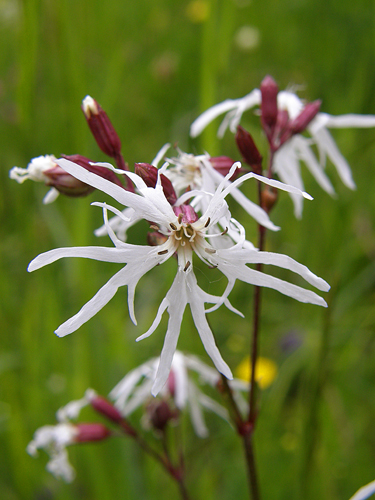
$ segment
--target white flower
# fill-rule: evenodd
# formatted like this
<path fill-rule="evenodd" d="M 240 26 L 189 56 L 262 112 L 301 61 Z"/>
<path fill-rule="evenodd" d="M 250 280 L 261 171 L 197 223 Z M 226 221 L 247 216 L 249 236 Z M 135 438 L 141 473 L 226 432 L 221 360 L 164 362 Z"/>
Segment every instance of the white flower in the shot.
<path fill-rule="evenodd" d="M 306 131 L 310 134 L 309 138 L 299 135 L 295 135 L 276 152 L 274 159 L 274 170 L 283 182 L 297 187 L 303 191 L 303 183 L 300 171 L 300 162 L 305 163 L 311 173 L 322 188 L 330 195 L 334 195 L 334 189 L 325 171 L 327 156 L 335 166 L 339 176 L 344 184 L 351 189 L 356 189 L 349 165 L 339 150 L 328 129 L 331 128 L 360 127 L 364 128 L 375 127 L 375 116 L 350 114 L 338 116 L 334 116 L 324 113 L 318 113 L 308 126 Z M 229 99 L 210 108 L 195 120 L 191 127 L 191 135 L 196 138 L 210 122 L 223 113 L 227 113 L 218 131 L 218 135 L 222 137 L 228 126 L 234 134 L 245 111 L 261 104 L 261 93 L 259 89 L 255 89 L 245 97 L 234 100 Z M 281 90 L 278 94 L 278 108 L 287 110 L 290 119 L 296 118 L 304 107 L 304 103 L 295 93 Z M 294 204 L 296 217 L 301 217 L 302 211 L 302 198 L 291 194 Z M 315 156 L 312 146 L 318 147 L 319 159 Z"/>
<path fill-rule="evenodd" d="M 128 175 L 138 189 L 139 194 L 132 193 L 63 158 L 57 163 L 70 174 L 82 181 L 112 196 L 115 200 L 132 209 L 134 218 L 141 218 L 152 222 L 167 239 L 159 246 L 144 246 L 125 243 L 118 239 L 108 224 L 107 209 L 123 216 L 117 209 L 102 203 L 94 203 L 102 207 L 108 232 L 114 244 L 115 248 L 99 247 L 79 247 L 55 249 L 38 256 L 29 265 L 28 270 L 33 271 L 64 257 L 81 257 L 109 262 L 123 263 L 127 265 L 116 273 L 78 313 L 63 324 L 56 331 L 57 336 L 64 336 L 73 332 L 92 317 L 109 302 L 120 286 L 128 286 L 128 305 L 130 317 L 135 324 L 134 303 L 135 288 L 140 278 L 155 266 L 163 263 L 176 253 L 178 261 L 178 268 L 173 284 L 161 304 L 155 319 L 149 330 L 136 340 L 150 336 L 160 323 L 163 313 L 168 310 L 169 320 L 160 362 L 152 392 L 155 396 L 166 382 L 179 336 L 181 323 L 185 308 L 189 303 L 193 319 L 205 348 L 218 370 L 228 378 L 232 378 L 231 371 L 221 356 L 206 318 L 206 313 L 216 309 L 223 303 L 233 311 L 239 313 L 231 305 L 227 298 L 237 279 L 250 284 L 272 288 L 300 301 L 326 306 L 325 301 L 315 293 L 277 278 L 252 269 L 246 265 L 260 263 L 275 265 L 293 271 L 320 290 L 327 291 L 330 285 L 312 273 L 304 266 L 285 255 L 258 251 L 252 248 L 245 248 L 245 236 L 243 227 L 231 217 L 224 198 L 242 182 L 250 178 L 255 178 L 275 187 L 291 192 L 300 192 L 296 188 L 249 173 L 225 187 L 228 180 L 240 164 L 235 164 L 214 193 L 206 211 L 199 219 L 191 214 L 192 208 L 188 205 L 172 208 L 165 197 L 159 177 L 155 188 L 149 188 L 140 177 L 133 173 L 113 169 L 118 173 Z M 228 279 L 227 288 L 221 297 L 208 294 L 199 287 L 193 271 L 193 252 L 208 265 L 219 269 Z M 218 240 L 225 235 L 209 233 L 223 219 L 233 231 L 237 230 L 240 236 L 237 243 L 228 248 L 219 248 L 220 244 L 211 244 L 207 240 Z M 192 196 L 200 196 L 200 192 L 192 191 L 183 195 L 176 204 L 183 203 Z M 214 304 L 210 309 L 205 310 L 205 303 Z"/>
<path fill-rule="evenodd" d="M 164 173 L 171 181 L 177 193 L 180 194 L 188 188 L 194 190 L 198 190 L 207 193 L 192 201 L 191 204 L 196 210 L 203 213 L 207 210 L 211 196 L 223 181 L 224 177 L 212 164 L 208 153 L 196 156 L 178 150 L 178 156 L 166 159 L 168 167 Z M 267 214 L 261 207 L 250 200 L 237 188 L 231 188 L 230 194 L 242 207 L 251 216 L 260 224 L 265 227 L 272 230 L 279 230 L 280 228 L 274 225 Z M 227 180 L 225 185 L 229 186 L 231 181 Z"/>
<path fill-rule="evenodd" d="M 228 421 L 230 419 L 226 409 L 201 391 L 191 374 L 192 371 L 199 375 L 199 385 L 206 384 L 215 388 L 220 381 L 220 376 L 218 372 L 200 361 L 197 357 L 176 351 L 173 357 L 168 383 L 162 389 L 159 395 L 163 398 L 172 397 L 177 408 L 181 411 L 188 409 L 194 430 L 199 437 L 206 437 L 208 433 L 203 414 L 203 408 L 212 411 Z M 110 397 L 119 411 L 126 417 L 149 399 L 151 390 L 161 358 L 153 358 L 130 372 L 122 379 L 110 393 Z M 240 380 L 236 379 L 229 382 L 238 401 L 244 403 L 239 391 L 248 391 L 248 384 Z"/>
<path fill-rule="evenodd" d="M 50 459 L 46 466 L 47 470 L 53 474 L 56 478 L 61 478 L 67 482 L 72 482 L 75 476 L 75 472 L 68 459 L 68 455 L 66 450 L 66 446 L 73 444 L 78 433 L 78 429 L 73 425 L 69 423 L 58 423 L 56 426 L 49 425 L 41 427 L 35 432 L 33 440 L 27 445 L 27 452 L 35 458 L 38 454 L 38 449 L 44 449 L 50 455 Z"/>
<path fill-rule="evenodd" d="M 46 155 L 44 156 L 40 156 L 32 159 L 27 168 L 13 167 L 9 173 L 10 178 L 17 181 L 18 183 L 22 183 L 28 179 L 38 182 L 49 183 L 49 178 L 43 173 L 46 171 L 56 167 L 56 158 L 52 155 Z M 59 191 L 53 187 L 48 192 L 43 199 L 43 203 L 46 204 L 53 202 L 59 195 Z"/>
<path fill-rule="evenodd" d="M 82 408 L 90 404 L 90 401 L 96 397 L 96 392 L 89 388 L 82 399 L 72 401 L 57 411 L 56 416 L 58 423 L 55 425 L 47 425 L 40 428 L 34 433 L 33 440 L 27 445 L 27 452 L 34 457 L 38 457 L 38 449 L 43 449 L 50 455 L 50 459 L 47 464 L 46 469 L 53 474 L 56 478 L 60 478 L 68 482 L 72 482 L 75 477 L 75 471 L 69 462 L 66 447 L 79 442 L 88 441 L 106 437 L 106 433 L 99 424 L 99 432 L 94 433 L 98 428 L 97 424 L 80 424 L 76 425 L 70 422 L 73 419 L 77 419 Z"/>

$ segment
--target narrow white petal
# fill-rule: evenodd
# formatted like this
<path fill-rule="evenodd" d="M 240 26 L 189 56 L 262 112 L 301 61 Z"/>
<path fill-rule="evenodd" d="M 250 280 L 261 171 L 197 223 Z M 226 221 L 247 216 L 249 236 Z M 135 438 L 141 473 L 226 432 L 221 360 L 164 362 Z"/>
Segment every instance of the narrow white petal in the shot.
<path fill-rule="evenodd" d="M 166 143 L 159 151 L 156 156 L 150 164 L 156 167 L 157 167 L 159 163 L 163 158 L 165 154 L 167 151 L 171 146 L 169 143 Z"/>
<path fill-rule="evenodd" d="M 372 481 L 358 490 L 350 499 L 351 500 L 364 500 L 368 498 L 375 493 L 375 481 Z"/>
<path fill-rule="evenodd" d="M 300 159 L 304 162 L 318 183 L 322 188 L 324 190 L 332 196 L 336 193 L 329 179 L 325 173 L 323 167 L 319 163 L 314 155 L 307 139 L 303 137 L 298 135 L 292 139 L 294 142 L 299 154 Z"/>
<path fill-rule="evenodd" d="M 197 137 L 204 129 L 210 123 L 216 118 L 222 114 L 232 109 L 236 106 L 236 100 L 227 99 L 223 102 L 216 105 L 210 108 L 201 114 L 192 124 L 190 129 L 190 133 L 191 137 Z"/>
<path fill-rule="evenodd" d="M 123 268 L 117 273 L 96 293 L 92 299 L 83 306 L 79 312 L 60 326 L 55 332 L 57 336 L 62 337 L 67 335 L 75 331 L 90 319 L 108 303 L 115 294 L 120 286 L 126 285 L 126 279 L 127 269 Z"/>
<path fill-rule="evenodd" d="M 276 290 L 303 303 L 310 303 L 327 307 L 327 305 L 323 298 L 317 295 L 316 293 L 267 274 L 252 269 L 244 265 L 237 265 L 223 261 L 218 267 L 220 271 L 227 276 L 227 278 L 232 280 L 237 279 L 256 286 L 262 286 Z"/>
<path fill-rule="evenodd" d="M 353 127 L 358 128 L 368 128 L 375 127 L 375 116 L 373 115 L 346 114 L 344 115 L 336 116 L 328 115 L 328 119 L 325 125 L 330 128 L 349 128 Z"/>
<path fill-rule="evenodd" d="M 49 204 L 55 201 L 59 195 L 60 194 L 58 190 L 55 188 L 51 188 L 44 197 L 43 200 L 43 204 Z"/>
<path fill-rule="evenodd" d="M 316 132 L 314 139 L 325 152 L 335 166 L 340 177 L 344 184 L 351 189 L 355 189 L 356 187 L 352 177 L 351 169 L 348 163 L 339 150 L 331 135 L 327 130 L 323 128 Z"/>
<path fill-rule="evenodd" d="M 175 285 L 173 294 L 171 294 L 170 304 L 168 310 L 170 316 L 169 318 L 167 331 L 165 337 L 164 343 L 156 376 L 152 389 L 152 395 L 156 396 L 167 381 L 171 366 L 174 354 L 176 349 L 180 331 L 183 314 L 187 304 L 185 276 L 179 271 L 173 285 Z"/>

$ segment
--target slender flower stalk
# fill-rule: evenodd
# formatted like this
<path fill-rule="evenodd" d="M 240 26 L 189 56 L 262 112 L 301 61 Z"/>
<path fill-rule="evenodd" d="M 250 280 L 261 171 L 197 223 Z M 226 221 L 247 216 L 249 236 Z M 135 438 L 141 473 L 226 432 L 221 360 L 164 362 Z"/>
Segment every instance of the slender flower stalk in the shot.
<path fill-rule="evenodd" d="M 326 306 L 326 302 L 316 293 L 267 274 L 251 269 L 248 264 L 270 264 L 293 271 L 320 290 L 327 292 L 329 285 L 306 268 L 286 255 L 258 251 L 247 246 L 243 227 L 231 217 L 225 199 L 228 194 L 242 182 L 254 178 L 274 187 L 309 197 L 295 188 L 251 173 L 245 175 L 228 185 L 228 179 L 232 177 L 240 164 L 234 164 L 229 173 L 222 181 L 213 195 L 205 212 L 199 218 L 192 206 L 184 204 L 190 199 L 202 196 L 202 192 L 193 190 L 182 195 L 173 208 L 166 198 L 161 185 L 160 174 L 155 188 L 147 187 L 142 178 L 133 173 L 118 170 L 107 164 L 102 164 L 117 173 L 125 173 L 136 186 L 139 194 L 130 192 L 65 159 L 58 160 L 59 166 L 78 179 L 110 195 L 116 200 L 132 210 L 133 218 L 149 220 L 167 240 L 155 247 L 128 244 L 118 239 L 108 223 L 107 214 L 108 209 L 123 218 L 124 214 L 104 203 L 94 203 L 102 208 L 106 226 L 115 248 L 99 247 L 84 247 L 55 249 L 38 256 L 29 265 L 28 270 L 33 271 L 64 257 L 81 257 L 110 262 L 125 263 L 125 267 L 115 274 L 79 312 L 55 330 L 58 336 L 64 336 L 73 332 L 95 315 L 114 295 L 120 286 L 128 286 L 128 306 L 131 319 L 136 324 L 134 309 L 134 297 L 136 285 L 142 276 L 158 264 L 162 264 L 177 254 L 178 269 L 172 285 L 160 306 L 155 319 L 149 330 L 136 340 L 141 340 L 151 335 L 158 326 L 165 311 L 169 313 L 169 321 L 159 366 L 151 394 L 156 395 L 162 388 L 167 380 L 175 351 L 185 308 L 189 303 L 194 321 L 204 346 L 219 372 L 231 380 L 232 372 L 221 356 L 206 317 L 207 313 L 215 310 L 223 304 L 234 312 L 241 314 L 229 303 L 228 296 L 237 280 L 250 284 L 269 287 L 302 302 Z M 203 291 L 198 285 L 193 269 L 193 253 L 209 267 L 216 267 L 227 277 L 228 283 L 222 296 L 213 296 Z M 229 228 L 239 236 L 228 248 L 228 236 Z M 220 241 L 223 237 L 227 247 L 223 249 Z M 211 308 L 205 310 L 205 303 L 214 304 Z M 219 225 L 225 229 L 217 234 Z"/>

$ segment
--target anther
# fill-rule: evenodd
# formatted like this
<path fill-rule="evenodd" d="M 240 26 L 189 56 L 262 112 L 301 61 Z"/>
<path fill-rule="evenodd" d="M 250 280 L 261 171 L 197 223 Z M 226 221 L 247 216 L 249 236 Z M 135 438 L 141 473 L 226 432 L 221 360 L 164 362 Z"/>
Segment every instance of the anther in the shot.
<path fill-rule="evenodd" d="M 153 224 L 151 224 L 150 227 L 150 229 L 153 229 L 159 231 L 159 227 L 157 225 Z"/>
<path fill-rule="evenodd" d="M 216 249 L 205 247 L 205 252 L 210 254 L 214 254 L 216 253 Z"/>
<path fill-rule="evenodd" d="M 181 224 L 183 216 L 183 215 L 181 212 L 178 216 L 178 220 L 179 224 Z"/>
<path fill-rule="evenodd" d="M 190 266 L 191 265 L 190 261 L 187 261 L 187 262 L 184 268 L 184 272 L 186 272 Z"/>
<path fill-rule="evenodd" d="M 159 250 L 158 255 L 163 255 L 167 253 L 168 253 L 168 249 L 164 249 L 166 250 L 160 251 Z"/>
<path fill-rule="evenodd" d="M 225 235 L 228 231 L 229 230 L 227 226 L 225 229 L 221 234 L 221 235 Z"/>
<path fill-rule="evenodd" d="M 170 227 L 175 231 L 177 230 L 177 228 L 175 224 L 174 223 L 170 223 Z"/>
<path fill-rule="evenodd" d="M 206 229 L 210 223 L 210 218 L 209 216 L 204 226 Z"/>

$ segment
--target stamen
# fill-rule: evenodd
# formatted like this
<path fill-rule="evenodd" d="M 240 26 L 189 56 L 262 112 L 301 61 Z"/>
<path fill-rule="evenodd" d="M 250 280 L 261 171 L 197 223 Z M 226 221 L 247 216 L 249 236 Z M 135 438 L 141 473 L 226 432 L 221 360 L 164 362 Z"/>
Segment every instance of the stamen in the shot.
<path fill-rule="evenodd" d="M 206 253 L 213 254 L 217 253 L 216 252 L 216 249 L 211 248 L 207 247 L 204 248 L 204 249 Z"/>
<path fill-rule="evenodd" d="M 184 268 L 184 272 L 186 272 L 188 268 L 189 268 L 191 264 L 190 261 L 187 261 L 187 262 Z"/>
<path fill-rule="evenodd" d="M 175 224 L 174 223 L 170 223 L 170 227 L 175 231 L 177 230 L 177 228 Z"/>
<path fill-rule="evenodd" d="M 168 249 L 164 249 L 166 250 L 160 251 L 159 250 L 158 255 L 163 255 L 167 253 L 168 253 Z"/>
<path fill-rule="evenodd" d="M 226 234 L 228 232 L 229 228 L 227 226 L 225 229 L 221 234 L 222 236 Z"/>
<path fill-rule="evenodd" d="M 210 223 L 210 218 L 209 216 L 204 226 L 206 229 Z"/>
<path fill-rule="evenodd" d="M 181 224 L 183 216 L 183 213 L 180 213 L 178 216 L 178 220 L 179 224 Z"/>

